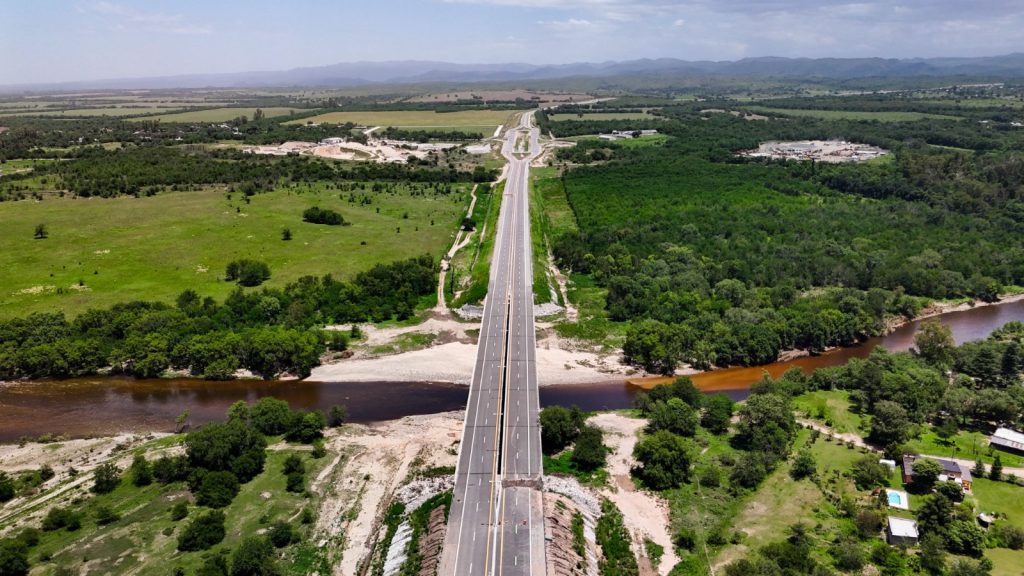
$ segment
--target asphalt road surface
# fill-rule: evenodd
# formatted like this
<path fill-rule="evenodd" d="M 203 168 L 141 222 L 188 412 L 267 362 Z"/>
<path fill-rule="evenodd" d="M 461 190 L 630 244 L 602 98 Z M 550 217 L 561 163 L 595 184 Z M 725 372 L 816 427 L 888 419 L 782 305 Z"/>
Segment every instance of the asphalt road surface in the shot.
<path fill-rule="evenodd" d="M 439 573 L 443 576 L 540 575 L 544 573 L 544 535 L 541 490 L 542 461 L 538 420 L 539 401 L 536 377 L 531 244 L 528 207 L 529 162 L 539 153 L 539 131 L 531 125 L 532 114 L 523 114 L 517 130 L 508 130 L 502 152 L 509 162 L 484 312 L 456 474 L 456 482 Z"/>

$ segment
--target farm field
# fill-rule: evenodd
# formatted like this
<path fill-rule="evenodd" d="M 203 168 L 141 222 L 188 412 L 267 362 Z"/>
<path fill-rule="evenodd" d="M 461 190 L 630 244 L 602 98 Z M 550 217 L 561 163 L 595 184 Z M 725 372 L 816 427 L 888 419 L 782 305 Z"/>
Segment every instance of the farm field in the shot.
<path fill-rule="evenodd" d="M 227 263 L 238 258 L 252 258 L 267 262 L 273 274 L 267 285 L 279 287 L 304 275 L 330 274 L 343 279 L 372 266 L 429 253 L 438 259 L 447 248 L 468 203 L 468 185 L 452 185 L 452 194 L 436 194 L 424 184 L 414 196 L 411 186 L 395 185 L 394 192 L 372 192 L 369 185 L 352 193 L 359 199 L 365 194 L 371 203 L 348 202 L 349 193 L 304 185 L 256 195 L 246 204 L 238 192 L 229 201 L 223 189 L 161 194 L 150 198 L 78 199 L 48 197 L 42 201 L 0 202 L 0 221 L 13 223 L 0 229 L 0 270 L 0 317 L 23 316 L 32 312 L 61 310 L 72 316 L 86 309 L 137 299 L 171 301 L 186 288 L 220 299 L 236 288 L 234 284 L 220 281 Z M 302 210 L 313 205 L 337 210 L 351 226 L 326 226 L 302 222 Z M 34 227 L 45 223 L 49 238 L 33 240 Z M 294 233 L 292 241 L 282 241 L 282 230 L 287 227 Z"/>
<path fill-rule="evenodd" d="M 468 110 L 466 111 L 440 113 L 432 111 L 381 111 L 359 112 L 331 112 L 290 122 L 290 124 L 321 123 L 342 123 L 351 122 L 359 125 L 374 126 L 387 126 L 405 128 L 450 128 L 469 129 L 475 131 L 493 132 L 496 127 L 507 122 L 513 112 L 505 110 Z"/>
<path fill-rule="evenodd" d="M 586 113 L 581 115 L 573 113 L 564 113 L 554 114 L 549 116 L 550 120 L 558 122 L 563 121 L 593 121 L 616 120 L 644 120 L 659 119 L 659 117 L 651 115 L 645 112 L 612 112 L 610 113 Z"/>
<path fill-rule="evenodd" d="M 255 113 L 256 107 L 237 108 L 233 107 L 227 107 L 204 110 L 198 110 L 155 116 L 148 116 L 137 120 L 158 120 L 162 122 L 225 122 L 244 115 L 251 119 Z M 262 108 L 266 117 L 275 117 L 309 111 L 301 108 L 275 107 Z"/>
<path fill-rule="evenodd" d="M 21 110 L 9 112 L 0 111 L 0 116 L 5 117 L 15 116 L 68 117 L 94 117 L 105 116 L 128 117 L 161 112 L 171 112 L 180 111 L 184 106 L 165 107 L 134 106 L 130 107 L 114 107 L 92 108 L 66 109 L 54 110 L 50 109 L 34 110 Z"/>
<path fill-rule="evenodd" d="M 862 111 L 827 110 L 803 109 L 789 109 L 773 108 L 762 106 L 744 106 L 745 110 L 756 113 L 774 115 L 804 117 L 812 117 L 833 120 L 872 120 L 884 122 L 901 122 L 914 121 L 928 118 L 933 119 L 960 120 L 954 116 L 905 111 L 868 112 Z"/>

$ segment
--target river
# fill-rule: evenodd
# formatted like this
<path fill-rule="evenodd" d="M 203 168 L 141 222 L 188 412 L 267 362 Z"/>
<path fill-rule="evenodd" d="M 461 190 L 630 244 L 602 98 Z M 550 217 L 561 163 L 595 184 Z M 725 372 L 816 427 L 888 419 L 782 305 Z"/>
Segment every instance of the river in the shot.
<path fill-rule="evenodd" d="M 142 380 L 120 377 L 89 377 L 72 379 L 12 382 L 0 385 L 0 442 L 49 434 L 79 437 L 106 435 L 122 432 L 173 431 L 176 417 L 187 409 L 193 426 L 222 418 L 230 403 L 271 395 L 287 401 L 294 407 L 326 409 L 335 404 L 345 404 L 353 422 L 367 422 L 464 409 L 467 397 L 467 387 L 446 383 L 398 382 L 325 383 L 305 381 L 267 381 L 245 380 L 214 382 L 191 379 L 158 379 Z M 745 397 L 748 386 L 760 379 L 765 371 L 776 377 L 795 366 L 809 373 L 818 368 L 843 364 L 852 358 L 865 358 L 878 345 L 897 352 L 911 348 L 919 322 L 912 322 L 883 337 L 873 338 L 858 346 L 830 351 L 824 354 L 749 368 L 729 368 L 696 375 L 692 379 L 704 391 L 722 391 L 737 399 Z M 601 384 L 544 386 L 540 390 L 540 405 L 577 405 L 586 410 L 628 408 L 639 388 L 619 381 Z M 945 314 L 938 318 L 951 328 L 956 343 L 983 338 L 1010 320 L 1024 321 L 1024 301 Z"/>

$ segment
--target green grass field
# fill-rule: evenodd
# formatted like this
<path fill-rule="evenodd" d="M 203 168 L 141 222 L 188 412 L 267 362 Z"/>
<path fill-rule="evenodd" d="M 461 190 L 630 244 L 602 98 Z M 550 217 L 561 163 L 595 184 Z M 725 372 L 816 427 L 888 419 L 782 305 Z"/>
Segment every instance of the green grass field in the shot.
<path fill-rule="evenodd" d="M 884 122 L 895 122 L 914 121 L 927 118 L 936 119 L 957 120 L 961 119 L 953 116 L 915 112 L 890 111 L 878 112 L 831 110 L 785 109 L 760 106 L 745 106 L 744 109 L 756 113 L 782 116 L 811 117 L 833 120 L 841 119 L 852 120 L 872 120 Z"/>
<path fill-rule="evenodd" d="M 993 566 L 991 576 L 1021 576 L 1024 572 L 1024 550 L 994 549 L 985 550 L 985 556 L 992 560 Z"/>
<path fill-rule="evenodd" d="M 847 433 L 864 434 L 862 416 L 850 412 L 849 392 L 838 390 L 830 391 L 817 391 L 806 393 L 795 398 L 793 403 L 799 414 L 807 418 L 821 423 L 840 433 Z"/>
<path fill-rule="evenodd" d="M 332 112 L 288 122 L 292 124 L 321 123 L 340 123 L 351 122 L 359 125 L 374 126 L 386 126 L 406 128 L 457 128 L 474 132 L 482 132 L 487 136 L 492 135 L 496 127 L 508 121 L 513 112 L 496 110 L 470 110 L 456 112 L 440 113 L 432 111 L 379 111 L 357 112 Z"/>
<path fill-rule="evenodd" d="M 40 110 L 0 111 L 0 116 L 36 116 L 51 117 L 55 116 L 78 117 L 96 117 L 100 116 L 127 117 L 164 111 L 179 111 L 185 106 L 148 106 L 141 104 L 130 107 L 116 107 L 88 108 L 57 110 L 44 109 Z"/>
<path fill-rule="evenodd" d="M 1004 466 L 1015 467 L 1024 467 L 1024 457 L 1003 451 L 997 451 L 989 446 L 988 436 L 979 432 L 960 431 L 955 437 L 947 441 L 940 438 L 929 428 L 917 438 L 912 439 L 905 444 L 908 450 L 920 453 L 943 457 L 953 457 L 972 460 L 980 459 L 987 464 L 991 464 L 998 453 Z"/>
<path fill-rule="evenodd" d="M 204 110 L 198 110 L 132 119 L 136 121 L 148 121 L 157 120 L 161 122 L 178 122 L 182 123 L 195 122 L 226 122 L 243 115 L 252 120 L 257 108 L 253 107 L 246 108 L 226 107 Z M 279 107 L 261 108 L 267 118 L 289 115 L 293 113 L 308 112 L 306 109 Z"/>
<path fill-rule="evenodd" d="M 583 114 L 569 113 L 560 113 L 549 116 L 549 120 L 557 122 L 568 121 L 595 121 L 618 120 L 642 120 L 659 119 L 659 117 L 651 115 L 645 112 L 613 112 L 609 113 L 587 113 Z"/>
<path fill-rule="evenodd" d="M 348 203 L 348 193 L 300 185 L 254 196 L 247 205 L 238 192 L 229 201 L 224 190 L 168 193 L 148 198 L 78 199 L 47 197 L 42 201 L 0 202 L 0 232 L 0 270 L 0 317 L 20 316 L 31 312 L 61 310 L 73 315 L 89 307 L 107 306 L 132 299 L 171 300 L 186 288 L 221 299 L 236 287 L 219 279 L 227 263 L 238 258 L 255 258 L 266 262 L 273 271 L 269 286 L 281 286 L 304 275 L 332 274 L 343 279 L 374 265 L 428 253 L 438 259 L 448 247 L 467 205 L 469 185 L 456 185 L 452 194 L 434 196 L 430 191 L 414 196 L 411 187 L 399 184 L 394 192 L 365 192 L 372 204 Z M 302 210 L 314 205 L 337 210 L 352 226 L 325 226 L 301 222 Z M 32 239 L 36 224 L 46 224 L 50 236 L 42 240 Z M 281 241 L 282 229 L 289 227 L 294 240 Z"/>

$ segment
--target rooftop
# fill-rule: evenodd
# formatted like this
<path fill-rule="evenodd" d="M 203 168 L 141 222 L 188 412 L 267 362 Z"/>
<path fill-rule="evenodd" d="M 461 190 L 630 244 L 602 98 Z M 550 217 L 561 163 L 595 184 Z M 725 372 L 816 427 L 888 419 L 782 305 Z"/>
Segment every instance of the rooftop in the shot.
<path fill-rule="evenodd" d="M 1019 450 L 1024 450 L 1024 433 L 1006 428 L 998 428 L 994 434 L 990 437 L 990 443 Z"/>
<path fill-rule="evenodd" d="M 908 519 L 890 516 L 888 519 L 889 531 L 892 536 L 912 538 L 916 538 L 919 536 L 916 522 Z"/>

